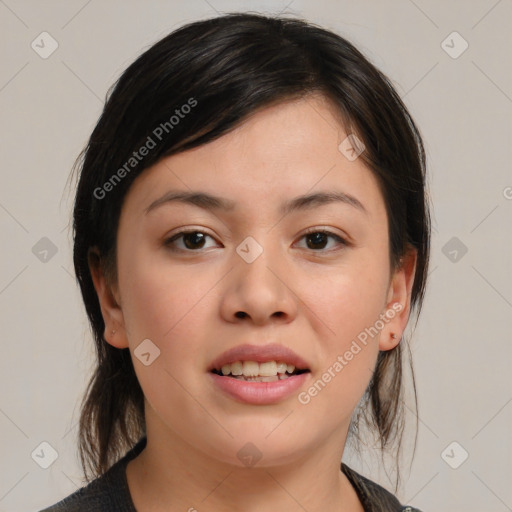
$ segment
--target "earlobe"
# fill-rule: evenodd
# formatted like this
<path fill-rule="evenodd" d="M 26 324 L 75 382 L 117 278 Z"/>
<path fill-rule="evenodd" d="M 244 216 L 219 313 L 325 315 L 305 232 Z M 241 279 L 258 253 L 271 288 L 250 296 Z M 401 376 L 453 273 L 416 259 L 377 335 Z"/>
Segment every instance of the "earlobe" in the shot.
<path fill-rule="evenodd" d="M 379 340 L 379 350 L 383 351 L 387 351 L 393 349 L 400 343 L 402 336 L 401 332 L 403 332 L 403 330 L 398 333 L 391 330 L 389 326 L 385 326 L 387 327 L 381 332 Z M 393 304 L 393 308 L 390 309 L 388 308 L 385 314 L 386 318 L 390 318 L 389 324 L 395 324 L 396 315 L 395 311 L 397 310 L 403 311 L 403 305 L 397 302 Z"/>
<path fill-rule="evenodd" d="M 124 348 L 128 347 L 128 343 L 124 326 L 124 319 L 122 310 L 115 297 L 112 288 L 107 282 L 102 265 L 101 256 L 97 247 L 89 248 L 88 256 L 89 268 L 100 306 L 105 326 L 104 337 L 108 343 L 117 348 Z"/>
<path fill-rule="evenodd" d="M 395 348 L 400 342 L 407 324 L 409 318 L 411 306 L 411 293 L 415 275 L 417 256 L 417 250 L 411 246 L 401 261 L 400 267 L 396 269 L 391 280 L 388 292 L 385 314 L 389 320 L 385 327 L 381 332 L 379 342 L 379 350 L 386 351 Z"/>

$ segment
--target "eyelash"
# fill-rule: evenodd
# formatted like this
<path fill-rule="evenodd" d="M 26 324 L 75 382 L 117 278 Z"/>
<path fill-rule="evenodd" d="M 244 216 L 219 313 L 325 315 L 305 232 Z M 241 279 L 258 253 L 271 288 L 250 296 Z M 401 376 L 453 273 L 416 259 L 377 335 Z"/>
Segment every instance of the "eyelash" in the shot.
<path fill-rule="evenodd" d="M 182 231 L 165 240 L 164 245 L 174 252 L 182 252 L 186 253 L 201 252 L 201 247 L 197 250 L 189 249 L 184 249 L 173 247 L 173 243 L 177 240 L 186 236 L 184 235 L 198 233 L 203 234 L 213 239 L 213 237 L 204 231 L 194 229 L 192 230 L 188 230 Z M 350 245 L 345 239 L 330 231 L 316 228 L 311 228 L 299 238 L 301 239 L 313 234 L 322 234 L 334 239 L 342 246 L 348 246 Z M 309 249 L 315 253 L 322 252 L 330 252 L 334 250 L 341 250 L 339 249 L 319 249 L 321 250 Z"/>

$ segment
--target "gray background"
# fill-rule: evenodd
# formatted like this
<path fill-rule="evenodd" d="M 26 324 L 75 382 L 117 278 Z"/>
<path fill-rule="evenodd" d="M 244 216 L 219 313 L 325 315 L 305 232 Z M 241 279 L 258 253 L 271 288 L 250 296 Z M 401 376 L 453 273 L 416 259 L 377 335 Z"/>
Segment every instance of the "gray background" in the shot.
<path fill-rule="evenodd" d="M 435 1 L 410 0 L 353 2 L 328 0 L 243 1 L 238 0 L 138 1 L 0 1 L 1 66 L 0 73 L 0 137 L 2 144 L 0 203 L 1 254 L 0 275 L 0 302 L 2 333 L 0 365 L 0 465 L 0 511 L 30 511 L 54 502 L 82 485 L 76 450 L 78 404 L 92 365 L 92 344 L 79 292 L 73 277 L 69 223 L 72 195 L 65 186 L 71 166 L 99 117 L 106 91 L 125 67 L 145 48 L 181 24 L 233 10 L 299 15 L 346 36 L 391 78 L 420 127 L 426 143 L 434 227 L 429 289 L 413 345 L 419 400 L 419 434 L 414 462 L 404 466 L 404 483 L 398 494 L 401 499 L 426 511 L 512 511 L 512 441 L 511 326 L 512 288 L 510 223 L 512 214 L 511 135 L 512 81 L 510 59 L 512 32 L 512 4 L 511 0 Z M 347 453 L 347 462 L 389 487 L 387 474 L 372 467 L 376 464 Z M 44 441 L 56 450 L 59 456 L 47 470 L 39 466 L 51 460 Z M 42 31 L 47 31 L 59 46 L 46 60 L 40 56 L 54 44 Z M 404 454 L 412 454 L 409 442 Z"/>

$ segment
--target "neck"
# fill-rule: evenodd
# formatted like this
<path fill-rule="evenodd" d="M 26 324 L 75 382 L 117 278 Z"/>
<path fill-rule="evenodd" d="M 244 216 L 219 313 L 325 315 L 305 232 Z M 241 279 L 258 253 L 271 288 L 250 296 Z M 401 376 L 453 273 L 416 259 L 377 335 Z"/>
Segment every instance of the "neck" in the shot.
<path fill-rule="evenodd" d="M 330 440 L 324 440 L 323 445 L 281 464 L 247 467 L 230 464 L 201 453 L 194 447 L 185 443 L 168 430 L 150 427 L 148 423 L 147 445 L 140 455 L 128 463 L 126 470 L 129 489 L 136 508 L 148 512 L 173 511 L 253 512 L 275 508 L 289 511 L 328 512 L 364 512 L 355 490 L 340 469 L 340 461 L 347 433 L 339 443 L 339 432 Z"/>

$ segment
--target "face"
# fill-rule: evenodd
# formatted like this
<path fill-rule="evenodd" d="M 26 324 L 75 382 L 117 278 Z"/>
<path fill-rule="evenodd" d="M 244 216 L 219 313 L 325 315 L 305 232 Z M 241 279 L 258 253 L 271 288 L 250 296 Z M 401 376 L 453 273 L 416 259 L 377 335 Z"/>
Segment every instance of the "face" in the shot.
<path fill-rule="evenodd" d="M 105 319 L 107 341 L 118 348 L 130 347 L 135 370 L 146 399 L 146 419 L 148 431 L 190 447 L 212 458 L 241 466 L 244 454 L 263 454 L 259 465 L 274 465 L 315 453 L 322 447 L 343 445 L 352 413 L 369 382 L 379 350 L 389 350 L 398 343 L 408 318 L 408 298 L 413 272 L 409 265 L 394 273 L 390 270 L 387 211 L 376 179 L 360 157 L 352 161 L 338 148 L 347 136 L 330 104 L 318 95 L 261 109 L 234 131 L 206 145 L 164 159 L 138 176 L 127 194 L 120 217 L 117 242 L 118 279 L 110 298 L 101 273 L 93 276 Z M 232 375 L 239 373 L 268 374 L 266 379 Z"/>

